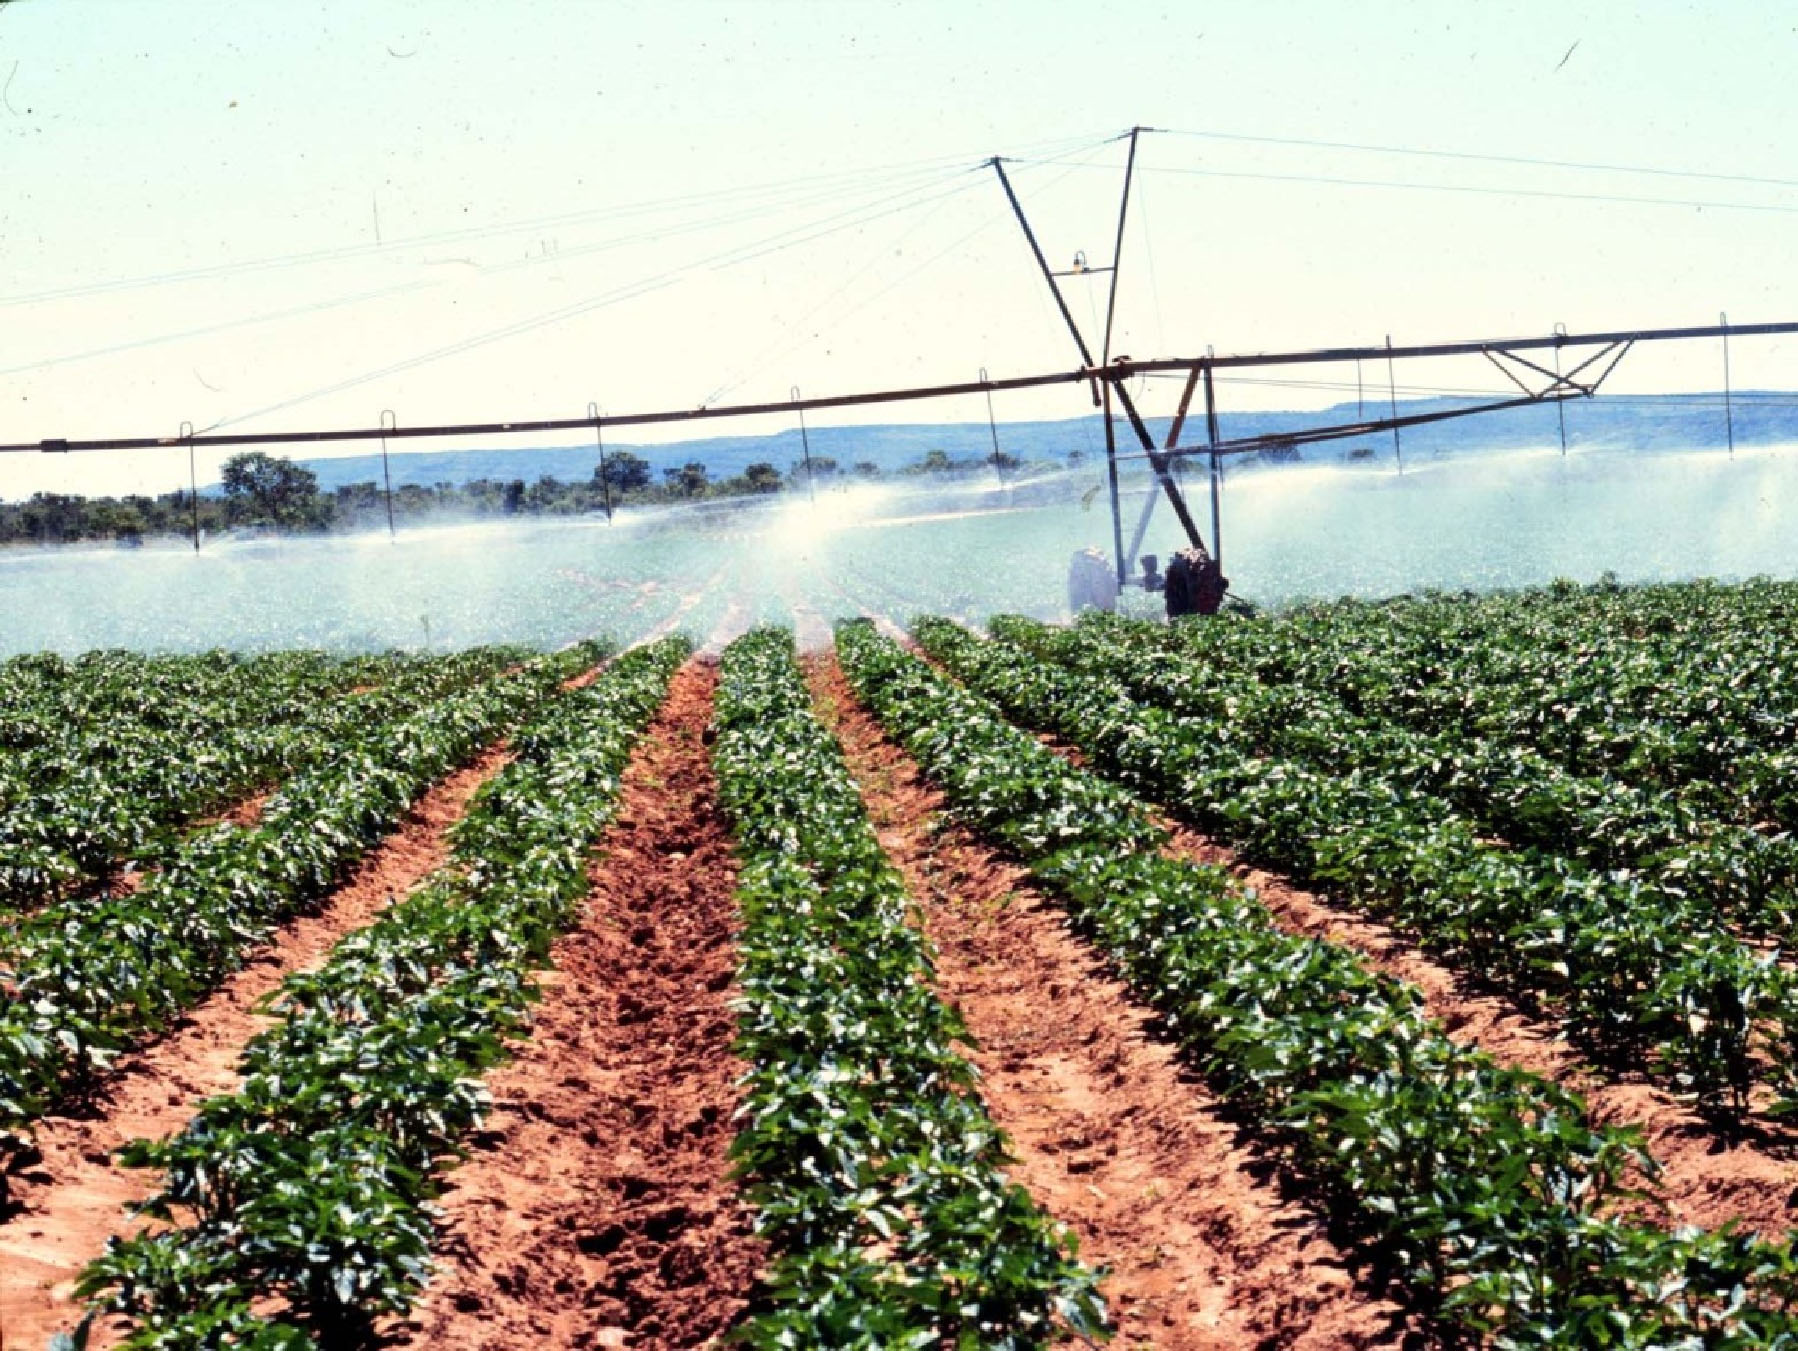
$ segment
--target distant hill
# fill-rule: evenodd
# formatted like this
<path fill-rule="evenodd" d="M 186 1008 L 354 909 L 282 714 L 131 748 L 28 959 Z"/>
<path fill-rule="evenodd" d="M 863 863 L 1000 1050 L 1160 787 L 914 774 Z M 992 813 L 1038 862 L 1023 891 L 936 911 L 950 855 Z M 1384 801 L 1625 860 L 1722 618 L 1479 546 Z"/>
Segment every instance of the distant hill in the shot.
<path fill-rule="evenodd" d="M 1722 394 L 1607 396 L 1566 405 L 1568 444 L 1650 450 L 1721 447 L 1726 443 Z M 590 478 L 599 459 L 593 445 L 390 453 L 394 486 L 553 477 L 570 480 Z M 956 459 L 990 456 L 993 438 L 982 422 L 813 428 L 808 432 L 812 455 L 833 457 L 845 471 L 858 461 L 872 461 L 887 475 L 919 461 L 936 449 Z M 1417 457 L 1558 444 L 1558 419 L 1553 405 L 1515 409 L 1407 429 L 1400 434 L 1405 455 Z M 608 450 L 628 450 L 649 462 L 656 472 L 694 460 L 704 463 L 713 479 L 739 475 L 750 463 L 769 462 L 784 472 L 802 457 L 801 436 L 796 428 L 769 435 L 712 437 L 668 445 L 608 444 Z M 1005 423 L 997 430 L 1002 451 L 1021 460 L 1064 462 L 1071 450 L 1102 458 L 1104 446 L 1103 422 L 1095 415 L 1070 420 Z M 1733 412 L 1737 444 L 1798 441 L 1798 394 L 1746 390 L 1735 395 Z M 1289 434 L 1320 423 L 1355 420 L 1356 405 L 1343 403 L 1324 411 L 1224 414 L 1219 419 L 1223 437 Z M 301 461 L 317 474 L 322 489 L 381 479 L 379 454 Z M 1392 453 L 1391 432 L 1304 447 L 1301 458 L 1314 462 Z M 1439 398 L 1399 402 L 1401 416 L 1465 407 L 1472 399 Z M 1189 445 L 1200 441 L 1203 423 L 1194 419 L 1182 436 Z M 1165 437 L 1168 418 L 1147 420 L 1158 441 Z M 1135 447 L 1127 426 L 1119 422 L 1120 445 Z M 1366 417 L 1382 416 L 1385 404 L 1368 403 Z"/>

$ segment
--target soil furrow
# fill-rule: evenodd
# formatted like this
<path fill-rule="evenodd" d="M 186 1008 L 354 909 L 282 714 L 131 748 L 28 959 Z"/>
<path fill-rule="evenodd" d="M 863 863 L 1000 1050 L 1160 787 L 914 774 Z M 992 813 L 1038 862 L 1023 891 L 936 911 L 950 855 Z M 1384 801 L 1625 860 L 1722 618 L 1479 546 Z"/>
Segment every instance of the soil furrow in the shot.
<path fill-rule="evenodd" d="M 669 700 L 625 774 L 620 810 L 592 872 L 593 887 L 581 927 L 557 942 L 530 1038 L 512 1061 L 489 1076 L 496 1112 L 444 1194 L 440 1272 L 397 1337 L 405 1346 L 495 1351 L 508 1348 L 693 1347 L 725 1332 L 748 1301 L 763 1255 L 728 1172 L 740 1064 L 732 1054 L 736 869 L 703 743 L 717 675 L 711 666 L 692 662 L 675 677 Z"/>
<path fill-rule="evenodd" d="M 1596 1123 L 1640 1126 L 1651 1154 L 1662 1164 L 1663 1222 L 1713 1228 L 1734 1220 L 1771 1238 L 1782 1237 L 1798 1216 L 1792 1202 L 1798 1195 L 1798 1132 L 1757 1117 L 1738 1133 L 1701 1115 L 1664 1090 L 1647 1083 L 1627 1081 L 1585 1063 L 1552 1022 L 1532 1016 L 1507 997 L 1487 990 L 1425 955 L 1414 943 L 1376 920 L 1338 907 L 1279 876 L 1241 863 L 1233 851 L 1193 831 L 1170 823 L 1180 855 L 1226 867 L 1254 892 L 1285 930 L 1351 947 L 1373 967 L 1416 986 L 1453 1040 L 1479 1047 L 1505 1065 L 1533 1071 L 1585 1096 Z"/>
<path fill-rule="evenodd" d="M 264 787 L 241 799 L 219 815 L 216 819 L 241 828 L 252 827 L 260 823 L 264 811 L 279 789 L 272 787 Z"/>
<path fill-rule="evenodd" d="M 1288 879 L 1243 862 L 1232 849 L 1181 823 L 1165 810 L 1150 803 L 1151 815 L 1173 834 L 1172 851 L 1192 859 L 1225 867 L 1254 891 L 1282 929 L 1351 947 L 1371 966 L 1417 987 L 1451 1039 L 1482 1049 L 1503 1065 L 1535 1072 L 1584 1096 L 1595 1124 L 1640 1127 L 1648 1150 L 1660 1165 L 1660 1204 L 1643 1216 L 1663 1224 L 1716 1228 L 1732 1221 L 1772 1239 L 1781 1238 L 1798 1219 L 1798 1129 L 1759 1114 L 1737 1128 L 1712 1120 L 1657 1086 L 1607 1073 L 1585 1062 L 1553 1022 L 1520 1009 L 1516 1002 L 1435 961 L 1379 920 L 1331 904 Z M 1076 765 L 1087 766 L 1085 754 L 1056 735 L 1040 732 L 1035 739 Z M 930 661 L 908 637 L 908 648 Z M 1757 1107 L 1770 1097 L 1762 1091 Z"/>
<path fill-rule="evenodd" d="M 124 1208 L 151 1193 L 153 1177 L 114 1165 L 112 1154 L 134 1138 L 161 1138 L 182 1128 L 203 1098 L 236 1088 L 238 1059 L 246 1043 L 268 1024 L 256 1005 L 290 973 L 317 968 L 342 936 L 364 925 L 448 859 L 446 831 L 464 812 L 473 793 L 511 758 L 503 748 L 496 748 L 428 790 L 401 824 L 315 912 L 290 924 L 227 983 L 155 1041 L 120 1058 L 97 1097 L 79 1114 L 46 1116 L 34 1129 L 44 1161 L 16 1184 L 19 1209 L 0 1229 L 0 1346 L 37 1347 L 79 1318 L 82 1309 L 68 1295 L 73 1279 L 111 1236 L 127 1234 L 140 1224 Z"/>
<path fill-rule="evenodd" d="M 808 664 L 821 715 L 841 740 L 885 847 L 923 908 L 925 929 L 936 946 L 939 989 L 961 1009 L 975 1043 L 967 1051 L 981 1073 L 987 1110 L 1014 1141 L 1017 1179 L 1079 1236 L 1083 1259 L 1111 1268 L 1103 1287 L 1119 1327 L 1118 1346 L 1204 1350 L 1253 1347 L 1336 1348 L 1398 1345 L 1408 1329 L 1400 1308 L 1359 1288 L 1317 1217 L 1282 1192 L 1271 1165 L 1246 1148 L 1216 1101 L 1147 1030 L 1153 1017 L 1069 930 L 1063 913 L 1024 884 L 1023 874 L 941 817 L 942 798 L 858 704 L 833 658 Z"/>

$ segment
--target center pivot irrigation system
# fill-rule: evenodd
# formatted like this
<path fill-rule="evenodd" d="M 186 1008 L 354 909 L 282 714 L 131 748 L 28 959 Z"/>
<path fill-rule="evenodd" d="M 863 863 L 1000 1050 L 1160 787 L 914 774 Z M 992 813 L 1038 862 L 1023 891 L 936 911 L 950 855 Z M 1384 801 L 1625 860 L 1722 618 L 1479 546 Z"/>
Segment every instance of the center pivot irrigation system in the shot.
<path fill-rule="evenodd" d="M 1115 139 L 1129 141 L 1111 263 L 1090 267 L 1082 253 L 1065 272 L 1052 269 L 1005 171 L 1005 156 L 988 160 L 1079 353 L 1078 369 L 1000 379 L 904 388 L 812 398 L 791 397 L 784 401 L 608 415 L 590 403 L 586 417 L 401 427 L 387 412 L 377 427 L 207 434 L 184 424 L 176 436 L 0 443 L 0 452 L 64 452 L 188 447 L 195 499 L 194 548 L 199 549 L 195 448 L 380 441 L 385 465 L 388 442 L 417 438 L 484 437 L 591 430 L 604 460 L 604 429 L 790 413 L 803 417 L 807 411 L 918 401 L 978 393 L 991 393 L 1066 384 L 1087 386 L 1104 419 L 1117 586 L 1131 585 L 1134 565 L 1159 497 L 1165 495 L 1192 550 L 1221 583 L 1221 481 L 1224 456 L 1296 449 L 1299 445 L 1390 433 L 1402 472 L 1401 429 L 1504 410 L 1592 397 L 1636 343 L 1719 338 L 1722 342 L 1726 430 L 1732 451 L 1734 442 L 1728 355 L 1730 337 L 1798 334 L 1798 322 L 1730 325 L 1725 314 L 1718 325 L 1570 334 L 1558 327 L 1548 336 L 1486 339 L 1406 346 L 1383 345 L 1250 354 L 1134 359 L 1111 352 L 1124 239 L 1140 135 L 1156 129 L 1138 126 Z M 1217 371 L 1382 360 L 1388 364 L 1389 416 L 1313 426 L 1302 430 L 1225 439 L 1219 433 L 1215 385 Z M 1394 365 L 1402 359 L 1483 356 L 1519 391 L 1515 395 L 1420 413 L 1398 414 Z M 1165 442 L 1158 446 L 1126 386 L 1136 376 L 1182 376 L 1185 382 Z M 1062 277 L 1109 274 L 1103 338 L 1096 358 L 1066 302 Z M 1119 462 L 1145 458 L 1161 491 L 1148 495 L 1127 548 L 1119 492 Z M 1194 455 L 1208 459 L 1211 526 L 1209 548 L 1175 476 L 1175 464 Z M 1192 401 L 1203 383 L 1206 433 L 1201 442 L 1180 444 Z M 1114 406 L 1122 412 L 1141 450 L 1119 450 Z M 1524 353 L 1551 353 L 1552 366 L 1532 359 Z M 1570 351 L 1580 359 L 1564 372 L 1563 352 Z M 391 481 L 387 489 L 391 529 Z"/>

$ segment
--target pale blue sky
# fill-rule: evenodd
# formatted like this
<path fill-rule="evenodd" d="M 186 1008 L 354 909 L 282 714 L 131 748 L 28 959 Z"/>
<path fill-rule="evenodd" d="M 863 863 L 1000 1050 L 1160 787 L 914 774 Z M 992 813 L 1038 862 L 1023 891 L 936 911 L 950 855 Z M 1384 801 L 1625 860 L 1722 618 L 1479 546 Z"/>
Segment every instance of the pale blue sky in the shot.
<path fill-rule="evenodd" d="M 1798 223 L 1798 8 L 1788 4 L 664 4 L 241 0 L 17 0 L 0 11 L 0 440 L 174 432 L 182 421 L 259 428 L 372 424 L 389 407 L 405 422 L 557 416 L 784 396 L 1055 369 L 1075 363 L 982 156 L 1019 155 L 1016 178 L 1053 260 L 1109 255 L 1122 148 L 1099 143 L 1130 125 L 1678 171 L 1649 174 L 1167 134 L 1144 138 L 1115 348 L 1138 356 L 1545 331 L 1556 319 L 1578 328 L 1798 318 L 1791 238 Z M 1685 348 L 1630 357 L 1622 389 L 1694 388 L 1717 383 L 1716 352 Z M 1798 344 L 1738 343 L 1738 385 L 1791 385 Z M 1335 392 L 1240 384 L 1224 391 L 1236 406 L 1305 406 Z M 82 469 L 0 461 L 0 498 Z M 1003 401 L 1000 416 L 1075 416 L 1084 405 L 1068 393 Z M 1103 292 L 1076 282 L 1069 298 L 1082 321 L 1102 317 Z M 912 408 L 894 416 L 952 420 L 984 414 L 974 405 Z M 1486 382 L 1466 369 L 1412 374 L 1418 384 Z"/>

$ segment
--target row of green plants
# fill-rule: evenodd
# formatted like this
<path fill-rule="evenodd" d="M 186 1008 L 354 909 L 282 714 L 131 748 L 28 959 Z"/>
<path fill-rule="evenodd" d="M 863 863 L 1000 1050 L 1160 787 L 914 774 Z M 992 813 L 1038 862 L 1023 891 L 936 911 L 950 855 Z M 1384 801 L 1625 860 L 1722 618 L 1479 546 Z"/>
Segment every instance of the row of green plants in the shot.
<path fill-rule="evenodd" d="M 505 1056 L 508 1040 L 526 1030 L 536 971 L 547 962 L 552 939 L 574 921 L 588 890 L 587 860 L 613 815 L 627 758 L 664 700 L 671 675 L 691 650 L 685 639 L 669 638 L 622 655 L 591 686 L 554 695 L 511 741 L 516 758 L 478 792 L 466 816 L 451 831 L 452 861 L 368 927 L 342 939 L 319 971 L 289 977 L 271 1006 L 279 1021 L 246 1048 L 239 1091 L 208 1100 L 180 1134 L 129 1148 L 126 1163 L 162 1170 L 161 1187 L 143 1210 L 159 1225 L 112 1244 L 84 1273 L 77 1288 L 97 1312 L 126 1314 L 133 1327 L 124 1344 L 138 1351 L 230 1347 L 267 1351 L 371 1345 L 381 1317 L 404 1312 L 430 1273 L 431 1197 L 489 1103 L 479 1076 Z"/>
<path fill-rule="evenodd" d="M 1010 617 L 995 619 L 992 631 L 1089 673 L 1113 677 L 1135 697 L 1197 719 L 1228 719 L 1231 731 L 1261 750 L 1340 772 L 1353 768 L 1393 785 L 1424 813 L 1439 798 L 1485 833 L 1603 870 L 1630 869 L 1647 884 L 1712 906 L 1721 918 L 1759 935 L 1783 935 L 1798 915 L 1798 840 L 1717 815 L 1712 784 L 1687 785 L 1685 791 L 1647 790 L 1616 777 L 1581 774 L 1523 744 L 1455 727 L 1430 731 L 1350 706 L 1338 694 L 1295 669 L 1276 681 L 1260 680 L 1233 662 L 1193 654 L 1185 631 L 1091 614 L 1071 629 L 1052 630 Z"/>
<path fill-rule="evenodd" d="M 1023 1188 L 1007 1180 L 1008 1144 L 979 1101 L 975 1072 L 955 1047 L 968 1036 L 959 1016 L 933 993 L 932 960 L 902 880 L 884 854 L 836 741 L 814 716 L 789 631 L 759 628 L 733 643 L 723 654 L 713 753 L 721 801 L 734 826 L 741 860 L 739 1052 L 749 1066 L 735 1157 L 761 1232 L 774 1251 L 761 1304 L 737 1331 L 743 1344 L 759 1346 L 1024 1348 L 1072 1334 L 1105 1336 L 1106 1320 L 1094 1273 L 1078 1263 L 1072 1236 L 1042 1213 Z"/>
<path fill-rule="evenodd" d="M 22 1127 L 55 1105 L 89 1088 L 120 1050 L 155 1032 L 217 987 L 276 926 L 322 901 L 430 785 L 517 726 L 570 676 L 602 659 L 603 647 L 590 642 L 547 656 L 406 716 L 363 726 L 325 762 L 288 780 L 253 827 L 222 824 L 195 836 L 136 892 L 76 899 L 26 917 L 0 937 L 0 1180 L 30 1152 Z"/>
<path fill-rule="evenodd" d="M 102 713 L 116 720 L 163 726 L 184 716 L 183 700 L 230 695 L 247 676 L 300 664 L 326 670 L 365 660 L 298 651 L 251 656 L 219 650 L 189 654 L 155 654 L 117 649 L 98 649 L 67 658 L 53 651 L 22 654 L 0 661 L 0 748 L 13 755 L 67 736 L 71 723 Z"/>
<path fill-rule="evenodd" d="M 986 641 L 946 621 L 924 620 L 915 631 L 929 652 L 1023 720 L 1066 736 L 1124 782 L 1240 848 L 1246 855 L 1395 920 L 1451 960 L 1567 1019 L 1571 1032 L 1602 1055 L 1646 1060 L 1651 1071 L 1710 1107 L 1740 1116 L 1758 1080 L 1789 1094 L 1798 1086 L 1798 983 L 1770 951 L 1757 951 L 1720 926 L 1711 906 L 1639 877 L 1593 871 L 1565 858 L 1496 844 L 1437 800 L 1410 792 L 1362 764 L 1353 732 L 1324 720 L 1294 720 L 1311 746 L 1306 759 L 1280 757 L 1236 724 L 1228 702 L 1213 717 L 1188 717 L 1129 697 L 1109 667 L 1075 670 L 1043 658 L 1064 652 L 1058 636 L 1027 620 L 999 625 L 1011 641 Z"/>
<path fill-rule="evenodd" d="M 1673 1233 L 1613 1216 L 1620 1201 L 1643 1205 L 1640 1178 L 1653 1170 L 1635 1132 L 1592 1126 L 1578 1097 L 1447 1039 L 1414 989 L 1367 970 L 1346 949 L 1285 933 L 1220 870 L 1168 857 L 1166 836 L 1126 792 L 1073 765 L 999 717 L 993 707 L 861 623 L 840 626 L 837 647 L 849 679 L 885 726 L 910 750 L 964 821 L 1016 854 L 1144 1000 L 1158 1009 L 1194 1064 L 1292 1172 L 1308 1180 L 1336 1220 L 1450 1331 L 1499 1347 L 1767 1347 L 1797 1338 L 1798 1262 L 1788 1248 L 1733 1232 Z"/>
<path fill-rule="evenodd" d="M 281 715 L 291 710 L 294 696 L 319 695 L 379 681 L 384 658 L 336 657 L 317 652 L 291 651 L 249 656 L 219 651 L 171 657 L 101 650 L 72 660 L 48 655 L 54 675 L 41 675 L 41 664 L 7 663 L 15 678 L 0 680 L 0 801 L 11 802 L 23 788 L 47 786 L 95 759 L 118 771 L 130 771 L 143 756 L 159 754 L 170 741 L 229 730 L 238 709 Z"/>
<path fill-rule="evenodd" d="M 27 787 L 51 784 L 83 763 L 73 752 L 91 746 L 91 758 L 105 758 L 120 768 L 129 767 L 137 753 L 169 737 L 224 724 L 216 710 L 264 694 L 274 703 L 288 690 L 330 690 L 357 679 L 369 664 L 367 659 L 337 660 L 313 652 L 290 652 L 251 657 L 220 653 L 173 657 L 102 651 L 69 662 L 52 658 L 66 674 L 28 680 L 0 679 L 0 802 L 12 802 Z"/>
<path fill-rule="evenodd" d="M 1241 668 L 1272 684 L 1292 682 L 1330 690 L 1356 711 L 1432 731 L 1459 730 L 1510 745 L 1529 746 L 1582 775 L 1616 775 L 1690 798 L 1705 810 L 1751 823 L 1765 819 L 1798 826 L 1793 770 L 1798 767 L 1798 692 L 1790 678 L 1798 658 L 1793 639 L 1798 590 L 1793 584 L 1758 581 L 1734 587 L 1703 583 L 1637 588 L 1556 588 L 1486 597 L 1309 606 L 1258 622 L 1175 626 L 1176 645 L 1214 665 Z"/>
<path fill-rule="evenodd" d="M 63 737 L 18 756 L 0 784 L 0 910 L 23 911 L 93 886 L 125 866 L 151 868 L 180 844 L 182 831 L 192 820 L 330 757 L 359 727 L 389 720 L 524 660 L 527 654 L 510 648 L 482 648 L 446 657 L 420 658 L 402 654 L 329 662 L 306 652 L 248 659 L 230 683 L 154 704 L 160 716 L 148 722 L 91 709 L 70 715 Z"/>

